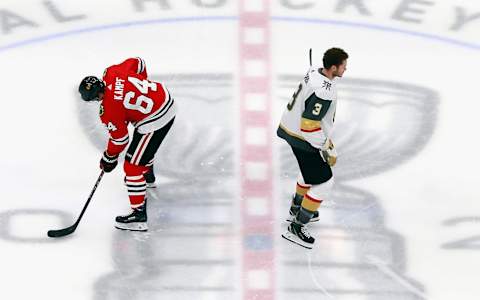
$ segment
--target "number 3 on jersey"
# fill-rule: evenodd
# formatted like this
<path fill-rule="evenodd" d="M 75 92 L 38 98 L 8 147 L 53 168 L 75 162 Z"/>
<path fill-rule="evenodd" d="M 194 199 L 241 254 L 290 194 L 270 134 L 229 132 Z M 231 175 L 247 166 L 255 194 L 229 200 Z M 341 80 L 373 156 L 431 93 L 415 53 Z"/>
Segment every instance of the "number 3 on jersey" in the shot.
<path fill-rule="evenodd" d="M 292 100 L 288 103 L 287 108 L 289 111 L 292 110 L 293 107 L 296 101 L 298 96 L 302 89 L 302 84 L 300 84 L 297 90 L 292 96 Z"/>
<path fill-rule="evenodd" d="M 126 108 L 139 111 L 144 114 L 150 113 L 153 107 L 153 100 L 145 95 L 148 94 L 149 90 L 153 91 L 157 91 L 157 87 L 156 83 L 145 80 L 141 80 L 137 78 L 133 77 L 128 77 L 128 81 L 134 85 L 140 93 L 145 94 L 137 97 L 136 96 L 135 92 L 131 91 L 125 94 L 123 103 Z M 135 101 L 131 102 L 132 98 Z"/>

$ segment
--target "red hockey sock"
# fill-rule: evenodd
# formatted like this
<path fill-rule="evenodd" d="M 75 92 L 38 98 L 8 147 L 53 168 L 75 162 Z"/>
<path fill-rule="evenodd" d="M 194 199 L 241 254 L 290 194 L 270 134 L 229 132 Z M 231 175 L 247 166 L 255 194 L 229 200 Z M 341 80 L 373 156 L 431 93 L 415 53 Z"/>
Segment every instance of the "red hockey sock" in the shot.
<path fill-rule="evenodd" d="M 146 192 L 146 183 L 145 179 L 143 175 L 148 169 L 147 167 L 143 166 L 134 165 L 126 161 L 125 160 L 124 168 L 126 176 L 125 177 L 125 183 L 127 187 L 130 203 L 132 208 L 137 208 L 144 204 L 145 200 Z"/>

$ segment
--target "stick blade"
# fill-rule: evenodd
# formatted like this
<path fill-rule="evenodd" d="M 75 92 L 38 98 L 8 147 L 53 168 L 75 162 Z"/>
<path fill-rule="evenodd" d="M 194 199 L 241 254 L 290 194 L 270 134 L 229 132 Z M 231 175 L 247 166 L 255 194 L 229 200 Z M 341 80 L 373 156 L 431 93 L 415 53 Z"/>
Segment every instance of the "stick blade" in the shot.
<path fill-rule="evenodd" d="M 63 229 L 55 230 L 49 230 L 47 233 L 48 237 L 55 238 L 62 237 L 70 234 L 74 232 L 76 228 L 75 224 L 71 226 Z"/>

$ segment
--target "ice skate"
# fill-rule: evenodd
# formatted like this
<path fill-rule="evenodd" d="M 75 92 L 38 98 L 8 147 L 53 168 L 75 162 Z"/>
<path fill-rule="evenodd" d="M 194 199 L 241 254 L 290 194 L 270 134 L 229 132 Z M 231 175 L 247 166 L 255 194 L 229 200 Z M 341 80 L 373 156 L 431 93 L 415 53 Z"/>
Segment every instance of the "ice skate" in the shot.
<path fill-rule="evenodd" d="M 115 227 L 118 229 L 136 231 L 148 231 L 147 220 L 146 206 L 145 204 L 140 207 L 133 209 L 131 213 L 127 215 L 123 216 L 116 216 L 116 222 Z"/>
<path fill-rule="evenodd" d="M 296 244 L 308 249 L 312 249 L 314 244 L 315 240 L 310 234 L 308 230 L 305 225 L 299 224 L 295 222 L 292 222 L 289 226 L 287 231 L 286 232 L 282 234 L 282 237 Z"/>

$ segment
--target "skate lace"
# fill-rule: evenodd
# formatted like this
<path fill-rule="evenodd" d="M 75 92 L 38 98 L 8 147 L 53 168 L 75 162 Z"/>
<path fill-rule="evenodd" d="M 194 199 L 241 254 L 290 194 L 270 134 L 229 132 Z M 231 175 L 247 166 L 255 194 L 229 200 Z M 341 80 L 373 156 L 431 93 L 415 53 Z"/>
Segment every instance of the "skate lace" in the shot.
<path fill-rule="evenodd" d="M 304 226 L 301 227 L 301 232 L 305 237 L 310 238 L 311 236 L 306 227 Z"/>
<path fill-rule="evenodd" d="M 119 216 L 124 218 L 129 217 L 133 214 L 134 214 L 134 210 L 132 208 L 129 213 L 122 215 Z"/>

